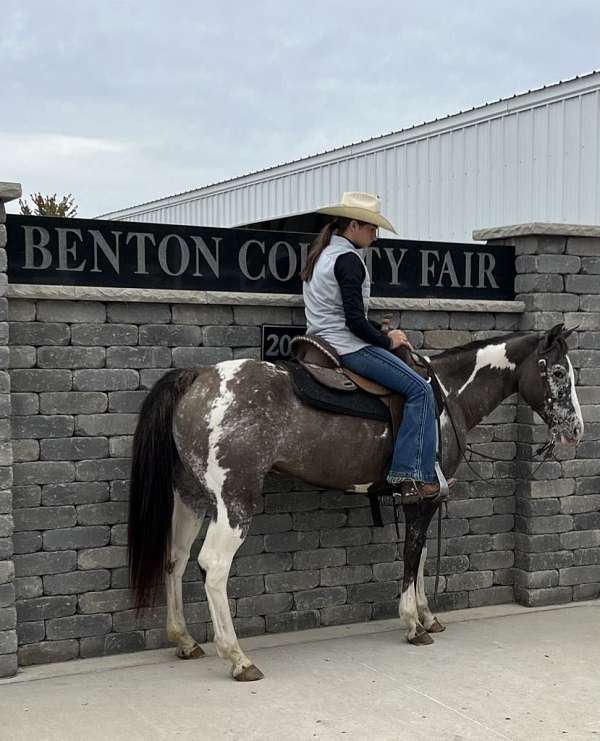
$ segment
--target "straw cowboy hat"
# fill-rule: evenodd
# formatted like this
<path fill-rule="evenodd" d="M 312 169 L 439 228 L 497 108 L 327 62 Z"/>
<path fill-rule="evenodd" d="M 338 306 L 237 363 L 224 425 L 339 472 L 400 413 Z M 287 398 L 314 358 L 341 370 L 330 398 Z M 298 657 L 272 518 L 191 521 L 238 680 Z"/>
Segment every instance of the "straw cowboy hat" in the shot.
<path fill-rule="evenodd" d="M 361 221 L 381 227 L 395 234 L 397 233 L 393 226 L 381 213 L 381 203 L 379 197 L 368 193 L 354 192 L 344 192 L 340 204 L 325 207 L 317 210 L 317 213 L 321 213 L 334 216 L 344 217 Z"/>

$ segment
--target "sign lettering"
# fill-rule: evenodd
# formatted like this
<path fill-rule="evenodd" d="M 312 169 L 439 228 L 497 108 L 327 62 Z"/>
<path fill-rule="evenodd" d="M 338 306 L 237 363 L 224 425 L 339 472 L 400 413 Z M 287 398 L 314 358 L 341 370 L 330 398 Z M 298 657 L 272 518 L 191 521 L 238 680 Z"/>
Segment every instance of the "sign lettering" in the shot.
<path fill-rule="evenodd" d="M 279 294 L 300 294 L 302 290 L 299 274 L 306 261 L 312 234 L 247 229 L 234 229 L 47 217 L 7 215 L 8 278 L 11 283 L 26 284 L 65 285 Z M 363 254 L 372 278 L 372 297 L 514 300 L 514 247 L 386 239 L 378 242 Z"/>

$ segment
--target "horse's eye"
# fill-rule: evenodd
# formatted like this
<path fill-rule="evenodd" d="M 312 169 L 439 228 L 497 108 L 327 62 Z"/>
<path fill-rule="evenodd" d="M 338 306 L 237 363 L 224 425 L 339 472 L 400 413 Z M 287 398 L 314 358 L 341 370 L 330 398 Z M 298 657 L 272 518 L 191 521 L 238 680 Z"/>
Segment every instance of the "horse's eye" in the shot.
<path fill-rule="evenodd" d="M 563 380 L 565 379 L 567 374 L 565 369 L 561 367 L 556 367 L 558 368 L 553 369 L 552 373 L 553 377 L 557 380 Z"/>

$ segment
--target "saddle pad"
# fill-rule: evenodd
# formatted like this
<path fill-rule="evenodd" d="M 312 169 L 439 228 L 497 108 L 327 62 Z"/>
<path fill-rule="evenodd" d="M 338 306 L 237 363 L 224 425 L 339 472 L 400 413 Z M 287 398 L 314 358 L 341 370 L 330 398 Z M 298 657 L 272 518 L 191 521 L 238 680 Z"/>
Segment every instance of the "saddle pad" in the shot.
<path fill-rule="evenodd" d="M 299 364 L 293 361 L 288 361 L 283 364 L 290 374 L 295 392 L 304 403 L 330 412 L 391 422 L 388 407 L 377 397 L 358 389 L 352 392 L 344 391 L 336 391 L 321 385 Z"/>

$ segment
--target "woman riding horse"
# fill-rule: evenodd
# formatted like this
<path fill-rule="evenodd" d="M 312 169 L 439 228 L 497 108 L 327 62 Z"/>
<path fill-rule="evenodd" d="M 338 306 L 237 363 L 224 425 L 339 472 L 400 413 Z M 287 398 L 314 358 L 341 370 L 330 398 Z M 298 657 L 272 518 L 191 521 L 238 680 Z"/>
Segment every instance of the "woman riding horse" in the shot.
<path fill-rule="evenodd" d="M 404 332 L 397 329 L 386 334 L 376 325 L 367 319 L 371 282 L 363 257 L 364 252 L 377 240 L 379 226 L 396 234 L 394 227 L 380 212 L 380 199 L 375 195 L 354 192 L 343 194 L 340 205 L 324 208 L 319 211 L 335 217 L 321 231 L 311 246 L 305 268 L 301 274 L 308 335 L 318 335 L 329 343 L 338 353 L 344 366 L 355 372 L 405 396 L 406 400 L 402 422 L 395 443 L 392 461 L 387 477 L 388 484 L 399 485 L 403 496 L 436 497 L 441 490 L 435 470 L 437 437 L 436 432 L 435 403 L 432 387 L 402 360 L 390 351 L 402 345 L 411 347 Z"/>
<path fill-rule="evenodd" d="M 219 655 L 229 661 L 235 680 L 252 682 L 264 676 L 239 645 L 227 595 L 227 584 L 233 560 L 248 535 L 254 515 L 263 510 L 264 481 L 269 472 L 280 472 L 327 491 L 351 489 L 381 481 L 393 452 L 388 421 L 336 414 L 307 405 L 296 395 L 289 371 L 268 362 L 240 359 L 200 368 L 171 370 L 156 383 L 144 401 L 134 437 L 129 514 L 128 546 L 131 581 L 138 607 L 151 604 L 161 584 L 166 582 L 167 632 L 182 660 L 205 655 L 188 629 L 184 613 L 182 580 L 192 546 L 207 514 L 210 519 L 198 556 Z M 467 433 L 516 391 L 548 425 L 552 442 L 579 443 L 584 429 L 567 342 L 570 332 L 561 324 L 544 333 L 514 333 L 474 342 L 439 353 L 430 360 L 445 397 L 445 409 L 440 420 L 441 475 L 455 474 L 465 449 Z M 377 227 L 389 224 L 380 215 L 376 198 L 345 196 L 344 214 L 324 233 L 311 254 L 307 284 L 309 327 L 340 334 L 339 345 L 347 365 L 366 356 L 368 360 L 353 366 L 367 376 L 372 365 L 377 378 L 393 389 L 397 379 L 413 378 L 387 349 L 407 340 L 401 332 L 381 336 L 382 346 L 359 336 L 365 330 L 368 277 L 356 247 L 372 243 Z M 398 611 L 407 628 L 406 639 L 413 645 L 433 644 L 432 635 L 445 630 L 429 608 L 424 582 L 427 528 L 440 503 L 430 494 L 417 503 L 402 502 L 405 515 L 404 565 Z M 422 480 L 425 495 L 436 485 L 430 479 L 435 437 L 426 411 L 434 403 L 409 384 L 408 392 L 420 399 L 396 446 L 392 475 Z M 347 273 L 356 285 L 354 292 L 341 287 Z M 364 300 L 354 312 L 352 294 L 358 292 Z M 294 546 L 290 541 L 286 570 L 291 569 Z M 286 599 L 299 610 L 298 591 Z M 343 296 L 351 297 L 347 321 Z"/>

